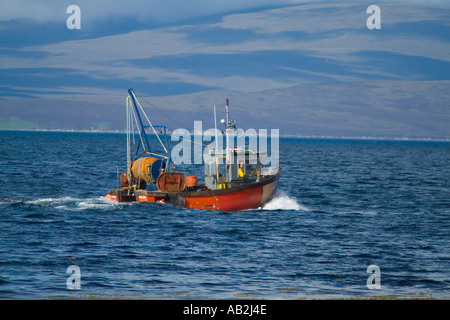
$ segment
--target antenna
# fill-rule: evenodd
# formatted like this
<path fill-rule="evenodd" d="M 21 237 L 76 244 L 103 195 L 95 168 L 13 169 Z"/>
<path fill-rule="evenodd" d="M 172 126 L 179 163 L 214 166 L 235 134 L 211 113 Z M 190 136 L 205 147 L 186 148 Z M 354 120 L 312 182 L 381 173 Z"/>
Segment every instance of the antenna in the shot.
<path fill-rule="evenodd" d="M 214 114 L 215 130 L 215 138 L 216 148 L 216 152 L 218 152 L 218 142 L 217 138 L 218 140 L 217 133 L 217 126 L 216 111 L 216 107 L 214 104 Z"/>
<path fill-rule="evenodd" d="M 226 118 L 227 116 L 226 123 L 226 128 L 228 131 L 229 125 L 229 100 L 227 97 L 226 102 Z"/>
<path fill-rule="evenodd" d="M 230 120 L 229 111 L 229 100 L 227 97 L 226 102 L 226 129 L 227 133 L 229 130 L 230 132 L 234 129 L 235 131 L 236 127 L 236 121 L 231 119 Z M 223 121 L 222 122 L 223 124 Z"/>

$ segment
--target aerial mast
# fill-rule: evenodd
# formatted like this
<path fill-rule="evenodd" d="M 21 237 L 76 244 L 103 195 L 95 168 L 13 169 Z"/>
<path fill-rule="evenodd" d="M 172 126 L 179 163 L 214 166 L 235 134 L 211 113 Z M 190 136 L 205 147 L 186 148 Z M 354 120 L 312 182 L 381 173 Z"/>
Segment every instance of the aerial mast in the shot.
<path fill-rule="evenodd" d="M 227 97 L 226 102 L 226 128 L 227 132 L 229 128 L 229 123 L 230 125 L 229 120 L 229 100 Z"/>

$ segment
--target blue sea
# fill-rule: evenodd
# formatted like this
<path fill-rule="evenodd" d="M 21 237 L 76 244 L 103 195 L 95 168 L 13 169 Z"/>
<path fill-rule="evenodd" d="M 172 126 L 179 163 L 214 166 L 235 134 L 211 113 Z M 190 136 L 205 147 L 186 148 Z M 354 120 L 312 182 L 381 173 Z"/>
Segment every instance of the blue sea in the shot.
<path fill-rule="evenodd" d="M 3 131 L 0 137 L 0 299 L 90 299 L 95 298 L 156 299 L 291 299 L 366 298 L 379 296 L 401 298 L 432 297 L 450 299 L 450 142 L 280 138 L 280 163 L 283 167 L 276 197 L 262 208 L 237 212 L 216 212 L 178 208 L 167 204 L 136 203 L 126 204 L 109 201 L 104 196 L 117 185 L 117 171 L 124 172 L 126 164 L 125 134 Z M 198 165 L 178 168 L 187 174 L 201 174 L 203 168 Z M 72 275 L 70 266 L 78 267 L 79 272 Z M 376 265 L 379 271 L 372 273 L 368 267 Z M 370 287 L 377 281 L 380 289 Z M 79 283 L 79 289 L 67 285 Z"/>

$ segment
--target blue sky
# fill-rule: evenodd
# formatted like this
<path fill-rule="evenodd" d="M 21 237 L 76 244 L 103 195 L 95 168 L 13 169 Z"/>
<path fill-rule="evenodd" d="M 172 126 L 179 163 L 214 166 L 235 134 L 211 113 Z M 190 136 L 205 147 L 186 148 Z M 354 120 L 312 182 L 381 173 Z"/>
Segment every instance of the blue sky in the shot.
<path fill-rule="evenodd" d="M 349 3 L 320 1 L 310 5 L 305 1 L 129 1 L 57 1 L 1 1 L 0 14 L 1 59 L 0 66 L 0 95 L 25 97 L 41 94 L 111 94 L 119 89 L 135 86 L 150 95 L 169 95 L 208 90 L 220 90 L 250 92 L 314 82 L 376 80 L 437 80 L 448 79 L 450 56 L 450 34 L 448 1 L 415 1 L 380 2 L 382 30 L 368 30 L 365 25 L 367 17 L 366 8 L 373 2 L 363 1 Z M 68 30 L 65 23 L 67 18 L 66 7 L 76 3 L 81 9 L 81 30 Z"/>
<path fill-rule="evenodd" d="M 0 121 L 8 121 L 12 111 L 5 112 L 9 101 L 16 99 L 37 99 L 53 97 L 77 97 L 114 96 L 123 97 L 131 86 L 140 94 L 150 96 L 169 96 L 207 91 L 248 93 L 314 83 L 359 83 L 367 81 L 450 81 L 450 1 L 343 1 L 247 0 L 209 1 L 205 0 L 127 1 L 86 0 L 50 1 L 2 0 L 0 4 Z M 375 3 L 381 8 L 381 30 L 370 30 L 366 27 L 367 7 Z M 81 30 L 69 30 L 66 26 L 67 6 L 77 4 L 81 10 Z M 30 101 L 29 108 L 34 108 Z"/>
<path fill-rule="evenodd" d="M 340 3 L 344 1 L 330 0 L 309 1 L 305 0 L 226 0 L 211 1 L 207 0 L 192 0 L 188 1 L 182 0 L 132 0 L 128 1 L 114 0 L 62 0 L 58 1 L 50 0 L 3 0 L 0 4 L 0 21 L 6 21 L 21 18 L 29 18 L 41 22 L 49 22 L 66 21 L 66 16 L 61 14 L 70 5 L 78 5 L 86 15 L 86 19 L 95 21 L 120 17 L 133 17 L 142 21 L 152 21 L 158 23 L 163 23 L 180 21 L 198 17 L 235 11 L 249 10 L 266 6 L 279 7 L 289 5 L 331 3 Z M 352 3 L 360 3 L 366 7 L 372 4 L 382 5 L 387 4 L 406 5 L 415 5 L 439 8 L 450 8 L 450 3 L 446 0 L 400 0 L 388 1 L 384 0 L 370 1 L 353 0 Z"/>

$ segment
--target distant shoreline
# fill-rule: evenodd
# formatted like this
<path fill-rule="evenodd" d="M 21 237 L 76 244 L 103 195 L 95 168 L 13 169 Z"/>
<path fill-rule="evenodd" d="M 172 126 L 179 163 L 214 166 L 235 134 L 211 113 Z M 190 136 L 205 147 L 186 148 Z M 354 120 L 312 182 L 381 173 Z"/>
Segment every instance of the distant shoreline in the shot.
<path fill-rule="evenodd" d="M 420 137 L 394 137 L 384 136 L 380 137 L 374 136 L 354 136 L 332 135 L 323 135 L 301 134 L 280 134 L 280 138 L 316 139 L 355 140 L 359 140 L 402 141 L 419 141 L 442 142 L 450 142 L 450 138 L 442 138 Z M 10 131 L 11 132 L 44 132 L 67 133 L 89 133 L 112 134 L 124 134 L 127 132 L 124 130 L 103 130 L 63 129 L 0 129 L 0 132 Z"/>

